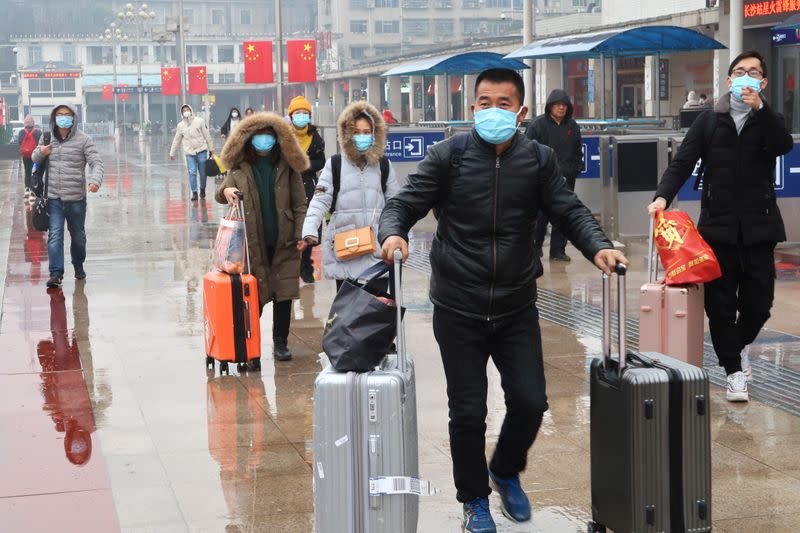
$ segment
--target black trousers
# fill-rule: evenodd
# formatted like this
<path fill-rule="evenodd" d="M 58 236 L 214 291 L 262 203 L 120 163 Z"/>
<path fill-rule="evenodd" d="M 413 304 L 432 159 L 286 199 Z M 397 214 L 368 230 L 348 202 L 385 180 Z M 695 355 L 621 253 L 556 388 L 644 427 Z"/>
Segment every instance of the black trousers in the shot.
<path fill-rule="evenodd" d="M 560 229 L 553 225 L 550 242 L 550 250 L 549 254 L 551 257 L 564 254 L 567 242 L 567 238 Z M 541 210 L 538 216 L 534 234 L 534 243 L 537 248 L 542 248 L 550 218 Z M 576 177 L 566 178 L 567 186 L 571 191 L 575 188 Z"/>
<path fill-rule="evenodd" d="M 287 342 L 288 338 L 291 320 L 292 300 L 286 300 L 282 301 L 273 301 L 273 341 L 280 341 Z M 272 263 L 275 251 L 274 248 L 267 247 L 267 257 L 269 262 Z M 263 309 L 266 304 L 260 302 L 260 317 L 263 313 Z"/>
<path fill-rule="evenodd" d="M 24 170 L 24 187 L 27 189 L 33 189 L 32 171 L 33 163 L 32 159 L 23 157 L 22 159 Z"/>
<path fill-rule="evenodd" d="M 540 427 L 544 412 L 548 409 L 542 356 L 541 335 L 536 307 L 532 306 L 509 317 L 492 321 L 470 318 L 436 306 L 433 315 L 434 334 L 439 345 L 447 382 L 450 444 L 458 502 L 468 502 L 477 497 L 485 497 L 490 494 L 485 449 L 488 381 L 486 367 L 490 356 L 499 371 L 506 404 L 506 414 L 494 454 L 489 466 L 494 474 L 504 478 L 513 477 L 525 469 L 528 451 L 532 445 Z"/>
<path fill-rule="evenodd" d="M 762 243 L 745 247 L 741 242 L 737 245 L 710 243 L 721 267 L 722 276 L 716 280 L 705 284 L 705 310 L 709 320 L 709 327 L 713 345 L 721 366 L 730 374 L 742 370 L 740 353 L 744 347 L 752 343 L 769 318 L 774 296 L 775 275 L 774 254 L 775 243 Z"/>

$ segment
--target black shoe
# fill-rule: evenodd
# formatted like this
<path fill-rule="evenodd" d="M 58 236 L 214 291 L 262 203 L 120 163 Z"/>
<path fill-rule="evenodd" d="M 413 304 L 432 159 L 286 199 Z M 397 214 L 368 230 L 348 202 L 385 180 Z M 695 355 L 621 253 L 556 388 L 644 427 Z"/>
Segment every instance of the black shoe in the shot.
<path fill-rule="evenodd" d="M 200 192 L 200 197 L 201 199 L 205 199 L 206 197 L 206 193 L 205 189 L 202 189 Z"/>
<path fill-rule="evenodd" d="M 559 253 L 561 254 L 550 255 L 550 261 L 570 262 L 572 260 L 571 259 L 568 255 L 564 253 Z"/>
<path fill-rule="evenodd" d="M 193 192 L 191 197 L 191 201 L 193 202 L 197 202 L 198 201 L 198 197 L 197 192 Z"/>
<path fill-rule="evenodd" d="M 315 283 L 314 273 L 313 268 L 309 270 L 302 270 L 300 276 L 303 282 L 307 284 L 311 284 Z"/>
<path fill-rule="evenodd" d="M 62 275 L 60 274 L 52 274 L 48 281 L 47 280 L 46 286 L 49 288 L 57 288 L 61 286 L 62 282 Z"/>
<path fill-rule="evenodd" d="M 274 356 L 277 361 L 288 361 L 292 359 L 292 352 L 288 348 L 286 340 L 278 339 L 274 341 L 274 351 L 273 349 Z"/>
<path fill-rule="evenodd" d="M 86 274 L 84 269 L 82 265 L 80 266 L 75 266 L 75 279 L 78 280 L 85 280 L 86 278 Z"/>

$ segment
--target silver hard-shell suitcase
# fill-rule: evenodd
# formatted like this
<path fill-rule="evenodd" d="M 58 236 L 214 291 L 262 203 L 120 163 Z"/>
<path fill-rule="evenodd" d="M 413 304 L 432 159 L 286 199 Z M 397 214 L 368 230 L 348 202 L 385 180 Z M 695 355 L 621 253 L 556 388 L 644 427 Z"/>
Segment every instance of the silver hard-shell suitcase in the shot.
<path fill-rule="evenodd" d="M 315 383 L 313 420 L 314 490 L 315 528 L 317 533 L 414 533 L 417 527 L 419 492 L 416 395 L 413 363 L 408 360 L 401 312 L 400 259 L 396 253 L 394 269 L 397 286 L 393 289 L 398 311 L 397 355 L 388 355 L 377 370 L 363 373 L 340 373 L 329 367 L 321 372 Z"/>
<path fill-rule="evenodd" d="M 591 413 L 591 485 L 593 521 L 589 531 L 605 531 L 607 527 L 617 532 L 636 533 L 711 532 L 711 511 L 710 406 L 708 377 L 703 369 L 655 352 L 641 353 L 627 352 L 625 340 L 625 267 L 618 270 L 619 360 L 611 359 L 611 337 L 610 284 L 608 276 L 603 275 L 603 357 L 593 360 L 590 378 Z"/>

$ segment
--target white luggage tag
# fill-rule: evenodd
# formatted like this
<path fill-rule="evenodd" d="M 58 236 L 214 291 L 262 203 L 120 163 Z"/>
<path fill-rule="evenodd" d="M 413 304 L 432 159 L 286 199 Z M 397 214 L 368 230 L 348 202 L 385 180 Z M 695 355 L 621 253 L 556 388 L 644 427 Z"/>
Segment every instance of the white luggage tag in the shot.
<path fill-rule="evenodd" d="M 370 496 L 402 494 L 411 494 L 419 496 L 433 496 L 439 492 L 429 481 L 407 476 L 380 476 L 369 478 L 369 486 Z"/>

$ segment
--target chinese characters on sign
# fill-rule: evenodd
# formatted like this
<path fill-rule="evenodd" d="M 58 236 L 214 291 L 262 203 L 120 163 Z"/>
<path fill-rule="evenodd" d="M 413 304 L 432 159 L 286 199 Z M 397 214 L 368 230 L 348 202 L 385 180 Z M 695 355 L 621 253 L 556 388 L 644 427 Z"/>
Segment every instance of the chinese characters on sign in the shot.
<path fill-rule="evenodd" d="M 747 18 L 762 16 L 786 14 L 791 14 L 796 12 L 800 12 L 800 0 L 769 0 L 749 3 L 744 6 L 744 17 Z"/>

